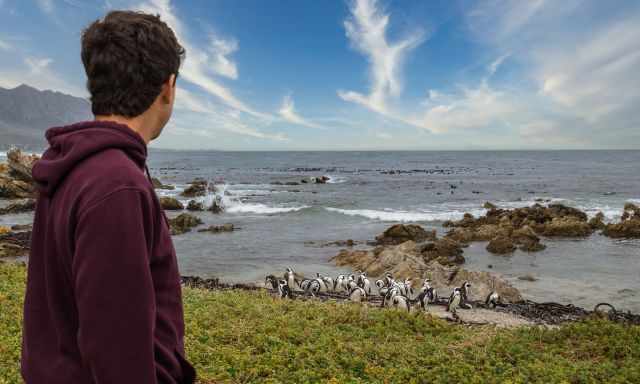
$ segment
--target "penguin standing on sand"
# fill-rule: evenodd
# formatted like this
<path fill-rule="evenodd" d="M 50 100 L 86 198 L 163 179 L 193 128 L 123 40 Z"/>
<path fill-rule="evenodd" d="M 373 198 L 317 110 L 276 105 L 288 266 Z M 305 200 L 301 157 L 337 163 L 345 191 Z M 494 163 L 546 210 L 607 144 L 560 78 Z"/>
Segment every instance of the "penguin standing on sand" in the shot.
<path fill-rule="evenodd" d="M 356 285 L 351 288 L 348 295 L 349 296 L 349 300 L 353 302 L 361 302 L 366 300 L 367 295 L 364 289 Z"/>
<path fill-rule="evenodd" d="M 310 295 L 313 297 L 321 291 L 321 279 L 316 279 L 312 280 L 309 280 L 304 289 L 305 293 Z"/>
<path fill-rule="evenodd" d="M 300 288 L 301 290 L 306 292 L 312 280 L 308 279 L 303 279 L 300 283 Z"/>
<path fill-rule="evenodd" d="M 384 284 L 386 283 L 382 280 L 377 280 L 375 283 L 378 289 L 378 293 L 379 295 L 384 297 L 388 291 L 390 289 Z"/>
<path fill-rule="evenodd" d="M 389 288 L 382 300 L 381 307 L 387 307 L 392 305 L 393 299 L 396 296 L 400 296 L 401 294 L 400 289 L 398 286 L 394 286 L 390 288 Z"/>
<path fill-rule="evenodd" d="M 296 282 L 295 275 L 293 269 L 288 267 L 284 275 L 284 278 L 288 285 L 290 289 L 294 289 L 296 286 Z"/>
<path fill-rule="evenodd" d="M 448 311 L 451 312 L 454 316 L 458 316 L 457 315 L 456 311 L 460 304 L 461 300 L 461 292 L 460 288 L 455 288 L 451 295 L 450 295 L 448 303 Z"/>
<path fill-rule="evenodd" d="M 371 295 L 371 283 L 369 279 L 363 273 L 361 280 L 361 285 L 358 285 L 363 289 L 364 289 L 367 294 L 367 295 Z"/>
<path fill-rule="evenodd" d="M 265 279 L 265 287 L 275 290 L 279 288 L 278 287 L 279 283 L 277 278 L 273 275 L 268 275 Z"/>
<path fill-rule="evenodd" d="M 395 284 L 395 280 L 394 280 L 392 275 L 390 272 L 386 272 L 384 280 L 385 280 L 386 287 L 391 287 Z"/>
<path fill-rule="evenodd" d="M 464 281 L 464 282 L 460 288 L 461 298 L 461 303 L 460 307 L 466 309 L 472 309 L 472 305 L 470 302 L 469 298 L 471 285 L 468 281 Z"/>
<path fill-rule="evenodd" d="M 437 299 L 437 295 L 436 290 L 430 285 L 430 281 L 427 277 L 424 282 L 419 295 L 418 300 L 422 309 L 426 311 L 428 303 L 434 303 Z"/>
<path fill-rule="evenodd" d="M 411 308 L 409 300 L 407 297 L 400 295 L 395 295 L 391 301 L 391 305 L 395 308 L 409 312 L 411 311 Z"/>
<path fill-rule="evenodd" d="M 344 275 L 339 275 L 336 279 L 334 285 L 334 291 L 337 292 L 341 292 L 345 290 L 346 290 L 346 276 Z"/>
<path fill-rule="evenodd" d="M 492 309 L 499 305 L 500 305 L 500 298 L 499 294 L 495 291 L 492 291 L 487 297 L 485 301 L 485 306 L 488 308 Z"/>
<path fill-rule="evenodd" d="M 327 292 L 327 287 L 323 277 L 320 273 L 315 274 L 317 275 L 315 281 L 317 281 L 320 287 L 320 292 Z"/>
<path fill-rule="evenodd" d="M 280 280 L 278 286 L 278 297 L 283 298 L 293 298 L 291 290 L 289 286 L 288 285 L 286 280 Z"/>
<path fill-rule="evenodd" d="M 335 286 L 333 278 L 329 276 L 323 276 L 322 278 L 324 281 L 326 288 L 327 292 L 331 292 L 334 291 Z"/>

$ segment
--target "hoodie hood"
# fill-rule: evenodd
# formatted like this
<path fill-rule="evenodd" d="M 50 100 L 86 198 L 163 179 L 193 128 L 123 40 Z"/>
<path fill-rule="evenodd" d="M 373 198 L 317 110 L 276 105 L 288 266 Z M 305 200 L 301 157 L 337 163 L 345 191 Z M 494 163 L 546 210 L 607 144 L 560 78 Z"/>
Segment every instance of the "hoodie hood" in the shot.
<path fill-rule="evenodd" d="M 32 174 L 40 193 L 50 196 L 73 168 L 89 157 L 104 150 L 114 148 L 124 151 L 142 170 L 145 166 L 147 151 L 146 144 L 140 135 L 125 125 L 108 121 L 87 121 L 66 126 L 50 128 L 46 132 L 45 136 L 49 144 L 49 148 L 44 153 L 41 159 L 33 166 Z"/>

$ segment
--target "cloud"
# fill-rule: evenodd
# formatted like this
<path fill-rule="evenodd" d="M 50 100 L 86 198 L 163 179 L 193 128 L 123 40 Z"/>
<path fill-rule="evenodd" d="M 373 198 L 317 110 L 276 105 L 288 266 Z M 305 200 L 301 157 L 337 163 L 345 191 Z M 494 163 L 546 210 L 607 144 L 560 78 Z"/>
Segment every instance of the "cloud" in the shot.
<path fill-rule="evenodd" d="M 423 31 L 413 32 L 404 38 L 392 43 L 387 40 L 387 30 L 389 26 L 389 15 L 382 10 L 376 0 L 355 0 L 350 7 L 351 17 L 344 22 L 347 37 L 355 49 L 367 57 L 370 65 L 370 92 L 366 95 L 353 91 L 339 90 L 338 94 L 343 100 L 359 104 L 379 113 L 390 115 L 387 104 L 388 98 L 399 96 L 402 90 L 401 72 L 403 62 L 407 54 L 423 42 L 425 38 Z"/>
<path fill-rule="evenodd" d="M 35 75 L 40 75 L 47 71 L 49 66 L 54 60 L 50 58 L 41 58 L 27 57 L 25 59 L 25 63 L 28 67 L 31 73 Z"/>
<path fill-rule="evenodd" d="M 284 120 L 289 122 L 295 124 L 312 128 L 319 128 L 321 129 L 325 127 L 310 121 L 298 115 L 295 109 L 295 105 L 291 95 L 286 95 L 283 99 L 282 105 L 278 113 Z"/>
<path fill-rule="evenodd" d="M 0 41 L 0 50 L 9 51 L 13 49 L 12 45 L 5 41 L 1 40 Z"/>
<path fill-rule="evenodd" d="M 490 77 L 494 75 L 502 64 L 511 54 L 512 53 L 508 53 L 501 56 L 500 56 L 492 62 L 491 63 L 488 68 L 488 76 Z"/>
<path fill-rule="evenodd" d="M 210 40 L 210 52 L 212 56 L 212 70 L 219 75 L 233 79 L 237 79 L 238 75 L 238 71 L 235 62 L 232 61 L 227 57 L 239 49 L 237 41 L 233 39 L 229 40 L 222 39 L 215 36 L 211 36 Z"/>
<path fill-rule="evenodd" d="M 79 97 L 86 97 L 88 92 L 84 89 L 73 84 L 68 83 L 61 75 L 51 68 L 53 61 L 51 58 L 41 58 L 28 56 L 23 59 L 23 63 L 15 68 L 0 69 L 0 86 L 7 88 L 13 88 L 22 84 L 27 84 L 41 90 L 51 90 L 61 92 Z"/>
<path fill-rule="evenodd" d="M 40 9 L 44 12 L 48 14 L 52 14 L 54 11 L 54 7 L 53 0 L 37 0 L 37 3 Z"/>
<path fill-rule="evenodd" d="M 219 83 L 212 75 L 220 73 L 216 71 L 220 69 L 219 54 L 213 55 L 209 52 L 198 47 L 191 43 L 183 24 L 176 14 L 170 0 L 149 0 L 134 8 L 149 13 L 159 14 L 167 24 L 171 26 L 179 40 L 186 50 L 188 58 L 181 69 L 180 74 L 183 79 L 201 88 L 208 93 L 212 95 L 230 107 L 253 116 L 265 119 L 272 119 L 270 115 L 257 111 L 238 99 L 233 92 Z M 225 69 L 229 75 L 229 66 Z M 223 54 L 223 58 L 227 57 Z"/>

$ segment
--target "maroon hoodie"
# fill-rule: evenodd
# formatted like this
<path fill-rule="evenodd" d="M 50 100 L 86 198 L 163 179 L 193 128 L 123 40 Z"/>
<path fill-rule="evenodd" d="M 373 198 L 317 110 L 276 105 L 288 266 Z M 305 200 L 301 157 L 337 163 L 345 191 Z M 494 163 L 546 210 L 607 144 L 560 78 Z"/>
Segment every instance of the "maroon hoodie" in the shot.
<path fill-rule="evenodd" d="M 126 126 L 110 122 L 91 121 L 49 129 L 45 134 L 50 146 L 33 168 L 33 176 L 39 187 L 32 237 L 25 302 L 22 354 L 22 374 L 27 384 L 59 384 L 193 383 L 195 371 L 184 357 L 184 326 L 179 272 L 166 218 L 159 204 L 145 166 L 147 149 L 142 137 Z"/>

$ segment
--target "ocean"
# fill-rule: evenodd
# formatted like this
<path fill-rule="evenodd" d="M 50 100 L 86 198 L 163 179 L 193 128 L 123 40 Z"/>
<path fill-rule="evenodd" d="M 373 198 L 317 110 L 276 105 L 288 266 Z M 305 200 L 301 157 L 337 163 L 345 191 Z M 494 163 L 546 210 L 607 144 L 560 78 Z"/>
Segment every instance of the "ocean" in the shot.
<path fill-rule="evenodd" d="M 197 213 L 207 225 L 232 223 L 238 228 L 235 232 L 214 234 L 194 231 L 173 237 L 182 274 L 221 278 L 226 281 L 241 282 L 263 281 L 267 274 L 281 274 L 288 266 L 308 275 L 318 272 L 335 275 L 346 270 L 334 266 L 329 260 L 341 247 L 321 245 L 327 242 L 350 239 L 365 242 L 395 223 L 416 223 L 443 234 L 442 221 L 460 219 L 466 211 L 478 216 L 484 214 L 483 203 L 489 201 L 503 208 L 529 206 L 540 200 L 561 203 L 584 210 L 591 216 L 602 210 L 608 221 L 618 220 L 625 202 L 640 202 L 640 181 L 637 170 L 640 151 L 540 151 L 356 152 L 261 152 L 171 151 L 151 149 L 148 162 L 152 175 L 177 188 L 173 191 L 157 190 L 159 195 L 174 196 L 186 203 L 179 193 L 197 176 L 215 183 L 226 210 L 223 214 Z M 492 255 L 485 250 L 486 243 L 474 243 L 464 250 L 465 268 L 501 274 L 530 299 L 574 304 L 590 308 L 600 302 L 609 302 L 619 308 L 640 312 L 640 240 L 614 240 L 595 234 L 586 239 L 542 239 L 548 249 L 537 253 L 516 252 L 507 256 Z M 0 217 L 0 222 L 29 222 L 29 214 Z M 327 184 L 301 183 L 302 178 L 329 176 Z M 517 278 L 529 274 L 537 281 L 524 281 Z M 210 202 L 215 196 L 201 198 Z"/>

